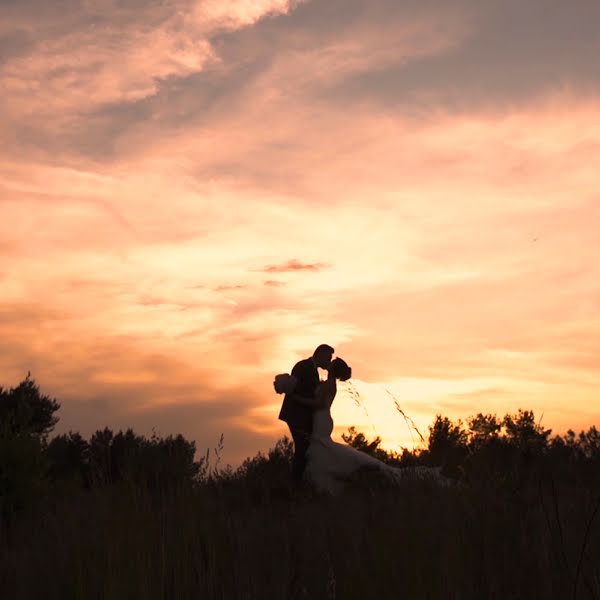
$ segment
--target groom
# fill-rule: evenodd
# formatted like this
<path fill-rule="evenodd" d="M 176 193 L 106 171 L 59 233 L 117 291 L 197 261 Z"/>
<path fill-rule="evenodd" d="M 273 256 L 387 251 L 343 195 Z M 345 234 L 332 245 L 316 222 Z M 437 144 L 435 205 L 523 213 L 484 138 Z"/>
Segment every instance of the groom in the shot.
<path fill-rule="evenodd" d="M 292 468 L 292 477 L 295 484 L 300 484 L 306 464 L 306 454 L 309 444 L 309 437 L 312 432 L 312 422 L 313 412 L 317 407 L 316 390 L 320 380 L 317 368 L 326 369 L 331 362 L 334 351 L 332 347 L 326 344 L 321 344 L 315 350 L 312 357 L 300 361 L 293 367 L 291 374 L 298 380 L 294 392 L 285 395 L 279 416 L 280 420 L 287 422 L 294 442 L 294 454 Z"/>

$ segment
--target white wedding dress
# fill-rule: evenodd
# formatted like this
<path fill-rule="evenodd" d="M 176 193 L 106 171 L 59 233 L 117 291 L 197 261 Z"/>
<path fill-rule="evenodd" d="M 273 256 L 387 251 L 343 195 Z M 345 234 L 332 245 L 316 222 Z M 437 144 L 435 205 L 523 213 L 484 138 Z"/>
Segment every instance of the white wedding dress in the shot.
<path fill-rule="evenodd" d="M 330 410 L 333 397 L 327 402 L 327 407 L 313 412 L 313 429 L 307 454 L 307 464 L 305 475 L 318 491 L 334 494 L 341 492 L 348 477 L 360 469 L 364 468 L 376 470 L 388 478 L 394 483 L 406 483 L 407 478 L 426 480 L 445 486 L 449 484 L 450 480 L 440 474 L 440 467 L 411 467 L 399 468 L 393 467 L 345 443 L 337 443 L 331 439 L 334 424 Z"/>

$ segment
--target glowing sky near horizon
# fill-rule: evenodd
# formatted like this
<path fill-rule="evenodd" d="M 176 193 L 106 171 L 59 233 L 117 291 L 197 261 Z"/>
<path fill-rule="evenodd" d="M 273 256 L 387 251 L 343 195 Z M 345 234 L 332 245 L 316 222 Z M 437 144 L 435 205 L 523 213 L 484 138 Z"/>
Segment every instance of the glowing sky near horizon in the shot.
<path fill-rule="evenodd" d="M 140 432 L 183 433 L 204 449 L 224 434 L 224 460 L 234 463 L 269 446 L 288 430 L 277 418 L 281 398 L 273 393 L 271 380 L 325 341 L 352 365 L 361 406 L 342 390 L 334 405 L 337 438 L 351 424 L 395 449 L 416 441 L 393 404 L 392 395 L 424 434 L 437 412 L 458 419 L 480 412 L 506 413 L 528 408 L 557 432 L 600 424 L 600 76 L 600 5 L 594 0 L 456 0 L 311 0 L 11 0 L 0 3 L 0 386 L 14 386 L 30 371 L 43 390 L 62 401 L 60 430 L 132 427 Z"/>

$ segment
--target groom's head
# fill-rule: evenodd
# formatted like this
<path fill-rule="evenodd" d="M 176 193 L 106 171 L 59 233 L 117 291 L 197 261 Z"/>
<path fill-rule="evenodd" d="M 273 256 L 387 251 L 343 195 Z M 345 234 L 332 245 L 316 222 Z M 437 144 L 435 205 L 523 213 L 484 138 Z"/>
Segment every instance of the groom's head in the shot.
<path fill-rule="evenodd" d="M 318 368 L 326 369 L 329 365 L 331 361 L 332 357 L 334 353 L 334 349 L 330 346 L 326 344 L 321 344 L 314 350 L 313 357 Z"/>

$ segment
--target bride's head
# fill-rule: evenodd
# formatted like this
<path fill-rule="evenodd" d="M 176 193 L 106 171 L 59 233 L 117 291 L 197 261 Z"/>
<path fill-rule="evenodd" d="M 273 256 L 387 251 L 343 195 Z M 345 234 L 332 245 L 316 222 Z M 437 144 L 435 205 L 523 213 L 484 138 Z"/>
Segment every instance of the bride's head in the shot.
<path fill-rule="evenodd" d="M 349 380 L 352 374 L 352 371 L 348 364 L 342 359 L 338 357 L 333 360 L 330 364 L 328 368 L 329 373 L 334 377 L 339 380 L 344 381 Z"/>

